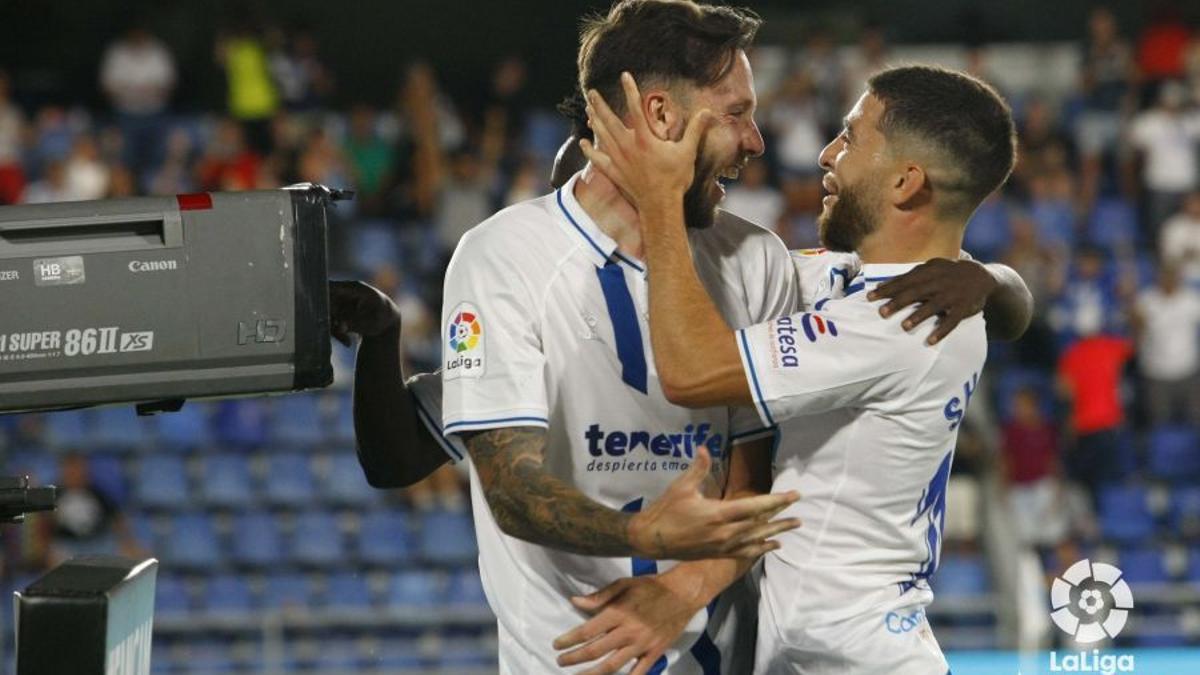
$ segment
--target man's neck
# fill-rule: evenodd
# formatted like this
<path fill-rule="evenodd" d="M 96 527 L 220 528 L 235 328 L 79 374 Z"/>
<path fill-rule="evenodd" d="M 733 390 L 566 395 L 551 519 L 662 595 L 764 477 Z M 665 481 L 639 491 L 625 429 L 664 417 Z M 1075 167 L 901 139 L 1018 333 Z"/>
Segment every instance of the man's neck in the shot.
<path fill-rule="evenodd" d="M 581 207 L 592 219 L 600 230 L 615 241 L 620 252 L 625 255 L 640 260 L 645 259 L 640 226 L 636 210 L 609 179 L 588 165 L 574 185 L 574 195 Z"/>
<path fill-rule="evenodd" d="M 962 243 L 962 229 L 948 226 L 931 224 L 921 225 L 914 224 L 907 227 L 890 227 L 883 225 L 875 232 L 865 237 L 856 251 L 863 264 L 890 264 L 921 263 L 934 258 L 959 259 Z"/>

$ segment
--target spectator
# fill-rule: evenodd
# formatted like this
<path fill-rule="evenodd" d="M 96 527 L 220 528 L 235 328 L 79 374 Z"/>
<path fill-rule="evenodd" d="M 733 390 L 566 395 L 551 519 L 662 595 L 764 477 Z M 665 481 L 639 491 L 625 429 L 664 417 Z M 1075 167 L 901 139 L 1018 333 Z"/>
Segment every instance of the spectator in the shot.
<path fill-rule="evenodd" d="M 816 221 L 822 207 L 821 203 L 823 192 L 820 175 L 786 177 L 782 182 L 783 210 L 773 227 L 775 231 L 790 249 L 798 249 L 820 247 Z M 767 227 L 767 223 L 759 223 Z"/>
<path fill-rule="evenodd" d="M 820 172 L 814 160 L 825 145 L 825 138 L 820 127 L 820 112 L 818 108 L 812 79 L 805 70 L 796 70 L 782 82 L 778 90 L 764 102 L 762 116 L 776 141 L 775 150 L 781 168 L 786 176 L 811 174 Z"/>
<path fill-rule="evenodd" d="M 377 112 L 369 106 L 360 104 L 351 109 L 349 120 L 349 133 L 345 143 L 345 152 L 358 194 L 355 200 L 359 202 L 360 214 L 378 214 L 382 209 L 382 196 L 393 179 L 396 156 L 395 148 L 380 137 L 376 130 Z"/>
<path fill-rule="evenodd" d="M 76 140 L 71 154 L 68 158 L 64 168 L 66 188 L 70 200 L 93 200 L 102 198 L 108 193 L 111 174 L 110 168 L 100 160 L 97 144 L 91 135 L 84 134 L 79 136 Z"/>
<path fill-rule="evenodd" d="M 196 183 L 201 190 L 245 190 L 254 189 L 258 180 L 259 165 L 262 160 L 259 155 L 247 147 L 241 125 L 230 119 L 224 119 L 219 122 L 195 169 Z"/>
<path fill-rule="evenodd" d="M 1136 73 L 1132 51 L 1127 41 L 1120 35 L 1116 20 L 1111 11 L 1103 6 L 1092 10 L 1088 24 L 1088 39 L 1084 47 L 1081 87 L 1083 109 L 1076 123 L 1076 142 L 1082 156 L 1082 202 L 1086 210 L 1098 195 L 1105 157 L 1111 158 L 1120 134 L 1122 119 L 1135 103 L 1132 86 Z"/>
<path fill-rule="evenodd" d="M 1131 130 L 1132 145 L 1141 153 L 1143 160 L 1142 183 L 1146 192 L 1146 207 L 1147 225 L 1151 233 L 1157 233 L 1160 225 L 1179 208 L 1185 195 L 1199 186 L 1200 154 L 1196 148 L 1200 140 L 1200 114 L 1185 109 L 1185 90 L 1179 82 L 1171 81 L 1162 86 L 1156 107 L 1141 113 L 1134 119 Z"/>
<path fill-rule="evenodd" d="M 1075 337 L 1084 337 L 1121 327 L 1122 322 L 1120 298 L 1121 290 L 1117 273 L 1108 269 L 1107 253 L 1102 249 L 1091 245 L 1085 245 L 1079 248 L 1075 259 L 1074 274 L 1070 276 L 1055 300 L 1050 316 L 1050 324 L 1066 342 Z"/>
<path fill-rule="evenodd" d="M 764 227 L 773 228 L 784 212 L 784 197 L 780 191 L 769 183 L 766 163 L 759 160 L 752 160 L 742 169 L 740 180 L 731 186 L 722 206 L 726 210 Z"/>
<path fill-rule="evenodd" d="M 230 34 L 219 39 L 216 46 L 216 59 L 225 71 L 228 90 L 228 113 L 245 126 L 247 141 L 250 148 L 260 155 L 270 154 L 271 148 L 270 120 L 280 108 L 279 94 L 271 76 L 266 49 L 260 37 L 247 25 L 241 25 Z"/>
<path fill-rule="evenodd" d="M 1153 11 L 1153 17 L 1150 23 L 1143 28 L 1138 37 L 1137 60 L 1140 75 L 1152 87 L 1161 81 L 1179 79 L 1185 75 L 1185 63 L 1184 59 L 1191 37 L 1191 29 L 1183 20 L 1177 7 L 1162 2 Z"/>
<path fill-rule="evenodd" d="M 1145 390 L 1145 398 L 1149 421 L 1155 426 L 1178 422 L 1200 428 L 1200 291 L 1183 286 L 1178 268 L 1169 264 L 1160 267 L 1157 285 L 1139 294 L 1135 305 L 1134 322 L 1138 337 L 1138 359 Z"/>
<path fill-rule="evenodd" d="M 1017 163 L 1013 175 L 1013 183 L 1024 192 L 1028 191 L 1030 182 L 1033 176 L 1062 172 L 1071 168 L 1075 154 L 1072 141 L 1059 124 L 1053 109 L 1045 99 L 1035 97 L 1026 104 L 1018 138 L 1019 149 Z"/>
<path fill-rule="evenodd" d="M 103 58 L 100 73 L 101 86 L 108 98 L 116 116 L 116 121 L 124 140 L 124 153 L 123 162 L 139 175 L 155 169 L 161 160 L 161 148 L 166 122 L 164 115 L 176 82 L 176 69 L 173 57 L 166 47 L 142 26 L 135 24 L 123 36 L 108 47 Z"/>
<path fill-rule="evenodd" d="M 492 190 L 495 173 L 495 158 L 486 158 L 473 148 L 463 148 L 453 153 L 449 159 L 449 172 L 440 186 L 435 219 L 435 229 L 444 257 L 448 258 L 465 232 L 489 217 L 493 213 Z"/>
<path fill-rule="evenodd" d="M 172 131 L 167 135 L 164 160 L 161 166 L 149 179 L 148 190 L 150 194 L 165 195 L 188 193 L 195 189 L 191 174 L 192 158 L 192 142 L 186 131 L 180 128 Z"/>
<path fill-rule="evenodd" d="M 1127 362 L 1133 355 L 1133 345 L 1129 340 L 1106 334 L 1098 334 L 1080 339 L 1069 346 L 1060 357 L 1058 367 L 1058 389 L 1071 406 L 1069 429 L 1074 441 L 1064 457 L 1064 466 L 1067 477 L 1084 487 L 1095 505 L 1101 487 L 1120 478 L 1120 463 L 1118 459 L 1120 433 L 1125 421 L 1124 406 L 1121 399 L 1122 373 Z"/>
<path fill-rule="evenodd" d="M 1188 283 L 1193 286 L 1200 288 L 1200 191 L 1195 191 L 1185 199 L 1182 210 L 1167 220 L 1162 229 L 1160 240 L 1160 257 L 1163 262 L 1178 265 Z"/>
<path fill-rule="evenodd" d="M 42 178 L 30 184 L 24 192 L 24 203 L 33 204 L 72 201 L 73 197 L 66 180 L 65 164 L 63 160 L 54 160 L 48 164 Z"/>
<path fill-rule="evenodd" d="M 298 169 L 301 181 L 316 183 L 337 187 L 343 187 L 350 184 L 350 171 L 340 148 L 330 137 L 329 133 L 324 128 L 316 128 L 309 137 L 307 146 L 300 155 L 298 162 Z"/>
<path fill-rule="evenodd" d="M 331 71 L 320 58 L 317 40 L 309 30 L 300 30 L 289 36 L 283 30 L 276 27 L 267 32 L 267 41 L 270 45 L 269 66 L 271 74 L 278 87 L 280 97 L 288 110 L 295 112 L 309 112 L 319 109 L 333 91 L 334 81 Z"/>
<path fill-rule="evenodd" d="M 882 25 L 872 22 L 864 26 L 860 34 L 857 47 L 845 51 L 843 70 L 844 75 L 843 96 L 841 103 L 841 110 L 850 110 L 865 89 L 867 81 L 871 75 L 882 70 L 888 65 L 890 56 L 885 31 Z"/>
<path fill-rule="evenodd" d="M 80 555 L 117 555 L 136 556 L 141 548 L 134 539 L 117 503 L 91 480 L 86 457 L 73 453 L 65 456 L 60 464 L 60 483 L 58 487 L 57 507 L 54 513 L 55 533 L 52 557 L 58 562 Z"/>
<path fill-rule="evenodd" d="M 1034 389 L 1025 388 L 1016 392 L 1011 403 L 1011 418 L 1002 427 L 1002 454 L 1003 476 L 1008 489 L 1008 498 L 1018 535 L 1027 545 L 1052 546 L 1065 537 L 1067 526 L 1064 510 L 1059 507 L 1062 487 L 1059 482 L 1059 434 L 1055 427 L 1043 415 L 1038 394 Z"/>
<path fill-rule="evenodd" d="M 8 73 L 0 69 L 0 206 L 20 203 L 26 179 L 24 168 L 21 163 L 25 128 L 24 113 L 10 100 L 11 82 Z"/>

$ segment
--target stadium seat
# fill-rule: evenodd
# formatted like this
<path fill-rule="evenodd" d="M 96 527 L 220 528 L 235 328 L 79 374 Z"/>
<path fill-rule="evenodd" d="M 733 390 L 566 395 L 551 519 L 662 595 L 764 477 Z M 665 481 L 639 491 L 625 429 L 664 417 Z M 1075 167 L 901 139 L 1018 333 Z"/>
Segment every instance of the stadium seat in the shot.
<path fill-rule="evenodd" d="M 438 565 L 454 565 L 469 564 L 477 558 L 478 554 L 474 529 L 469 515 L 465 512 L 433 511 L 424 514 L 420 532 L 418 548 L 423 559 Z"/>
<path fill-rule="evenodd" d="M 463 568 L 454 573 L 449 582 L 446 595 L 446 600 L 448 605 L 461 608 L 478 608 L 487 606 L 487 600 L 482 584 L 479 572 L 476 568 Z"/>
<path fill-rule="evenodd" d="M 268 439 L 267 408 L 264 402 L 258 399 L 239 399 L 225 401 L 221 403 L 212 419 L 216 440 L 223 444 L 240 448 L 258 447 L 264 445 Z"/>
<path fill-rule="evenodd" d="M 981 259 L 992 259 L 1003 251 L 1011 241 L 1011 225 L 1007 202 L 1002 199 L 992 198 L 980 205 L 971 218 L 965 234 L 964 248 L 974 256 Z"/>
<path fill-rule="evenodd" d="M 164 508 L 182 508 L 189 503 L 189 494 L 188 483 L 184 461 L 178 455 L 146 454 L 139 458 L 136 476 L 135 497 L 142 506 Z"/>
<path fill-rule="evenodd" d="M 341 447 L 329 459 L 327 469 L 322 481 L 322 493 L 325 499 L 332 504 L 362 507 L 378 500 L 381 492 L 371 487 L 367 482 L 353 447 Z"/>
<path fill-rule="evenodd" d="M 210 425 L 212 410 L 211 405 L 201 402 L 187 402 L 178 412 L 158 414 L 154 417 L 161 448 L 168 450 L 189 450 L 213 445 L 213 436 Z"/>
<path fill-rule="evenodd" d="M 282 446 L 293 446 L 310 447 L 321 443 L 325 438 L 317 395 L 310 393 L 297 393 L 273 399 L 275 409 L 271 417 L 271 439 L 273 443 Z"/>
<path fill-rule="evenodd" d="M 1093 242 L 1110 250 L 1125 249 L 1134 245 L 1138 226 L 1137 212 L 1130 203 L 1122 199 L 1115 198 L 1099 199 L 1093 209 L 1088 220 L 1088 238 Z"/>
<path fill-rule="evenodd" d="M 339 393 L 336 399 L 336 408 L 333 421 L 330 440 L 337 443 L 353 443 L 356 437 L 354 428 L 352 396 L 348 393 Z"/>
<path fill-rule="evenodd" d="M 213 506 L 229 508 L 250 506 L 256 499 L 256 492 L 252 486 L 251 472 L 248 459 L 242 454 L 223 453 L 206 457 L 203 462 L 203 478 L 200 484 L 199 492 L 205 502 Z"/>
<path fill-rule="evenodd" d="M 265 580 L 263 596 L 263 605 L 265 609 L 296 610 L 302 610 L 315 604 L 312 599 L 312 591 L 310 582 L 304 575 L 295 573 L 277 573 L 269 576 Z"/>
<path fill-rule="evenodd" d="M 180 618 L 186 616 L 190 610 L 191 603 L 187 586 L 181 578 L 173 575 L 159 573 L 155 583 L 155 607 L 154 611 L 156 618 Z"/>
<path fill-rule="evenodd" d="M 390 583 L 388 597 L 388 604 L 396 608 L 413 609 L 427 609 L 440 606 L 443 600 L 442 585 L 442 579 L 435 573 L 425 570 L 404 570 L 394 574 Z"/>
<path fill-rule="evenodd" d="M 345 638 L 322 639 L 311 662 L 316 672 L 357 672 L 361 664 L 361 654 L 353 640 Z"/>
<path fill-rule="evenodd" d="M 345 559 L 343 540 L 336 517 L 332 513 L 321 511 L 310 511 L 300 514 L 297 518 L 291 542 L 291 558 L 301 565 L 321 567 L 329 567 L 337 564 Z"/>
<path fill-rule="evenodd" d="M 180 664 L 182 668 L 177 672 L 218 673 L 237 673 L 238 669 L 233 656 L 227 643 L 209 639 L 188 641 L 186 655 L 186 661 Z"/>
<path fill-rule="evenodd" d="M 222 556 L 214 524 L 211 518 L 205 514 L 185 514 L 174 517 L 164 543 L 163 563 L 178 568 L 199 569 L 211 568 L 221 561 Z"/>
<path fill-rule="evenodd" d="M 9 472 L 15 475 L 28 475 L 32 485 L 45 485 L 56 484 L 59 479 L 59 457 L 39 449 L 31 451 L 23 451 L 11 454 L 6 463 Z"/>
<path fill-rule="evenodd" d="M 1036 223 L 1039 237 L 1042 243 L 1046 245 L 1068 247 L 1072 246 L 1076 240 L 1074 208 L 1070 202 L 1065 200 L 1038 199 L 1032 201 L 1029 206 L 1029 216 Z"/>
<path fill-rule="evenodd" d="M 439 652 L 439 664 L 443 672 L 461 672 L 465 670 L 480 670 L 497 667 L 497 658 L 495 650 L 475 639 L 463 638 L 448 638 L 444 640 L 442 648 Z"/>
<path fill-rule="evenodd" d="M 88 456 L 88 471 L 92 482 L 97 488 L 118 505 L 125 503 L 128 497 L 128 489 L 122 459 L 116 456 L 107 454 L 97 454 Z"/>
<path fill-rule="evenodd" d="M 1123 577 L 1132 587 L 1134 594 L 1138 593 L 1138 584 L 1146 584 L 1163 583 L 1169 581 L 1169 574 L 1166 568 L 1163 552 L 1154 548 L 1147 547 L 1120 551 L 1119 566 L 1123 573 Z"/>
<path fill-rule="evenodd" d="M 1173 490 L 1171 497 L 1171 523 L 1176 532 L 1186 537 L 1193 538 L 1200 535 L 1200 486 L 1191 486 L 1187 487 L 1178 487 Z"/>
<path fill-rule="evenodd" d="M 1149 467 L 1152 475 L 1175 482 L 1185 482 L 1194 480 L 1200 473 L 1200 435 L 1196 430 L 1185 427 L 1163 427 L 1152 430 L 1149 439 Z"/>
<path fill-rule="evenodd" d="M 1131 542 L 1145 539 L 1152 535 L 1154 530 L 1154 520 L 1149 508 L 1146 490 L 1138 486 L 1113 486 L 1101 489 L 1099 500 L 1100 506 L 1099 518 L 1101 530 L 1104 536 L 1118 541 Z"/>
<path fill-rule="evenodd" d="M 87 449 L 93 446 L 91 435 L 91 423 L 92 410 L 64 410 L 45 414 L 43 418 L 45 425 L 45 442 L 53 447 L 61 449 Z"/>
<path fill-rule="evenodd" d="M 271 514 L 263 512 L 252 512 L 238 515 L 233 522 L 231 549 L 232 558 L 237 564 L 258 567 L 273 567 L 281 564 L 284 558 L 282 539 L 277 521 Z"/>
<path fill-rule="evenodd" d="M 313 503 L 316 492 L 308 455 L 295 453 L 271 454 L 268 459 L 268 469 L 265 478 L 265 495 L 268 502 L 274 505 L 299 507 Z"/>
<path fill-rule="evenodd" d="M 402 512 L 393 510 L 377 510 L 366 513 L 359 528 L 359 556 L 362 561 L 368 564 L 387 566 L 404 564 L 410 561 L 414 549 L 407 516 Z"/>
<path fill-rule="evenodd" d="M 207 579 L 203 596 L 203 608 L 211 613 L 232 614 L 245 614 L 255 609 L 256 603 L 249 585 L 243 576 L 234 574 L 220 574 Z"/>
<path fill-rule="evenodd" d="M 939 563 L 937 570 L 931 578 L 930 583 L 936 593 L 943 596 L 976 596 L 989 593 L 991 586 L 984 558 L 977 555 L 946 555 Z"/>
<path fill-rule="evenodd" d="M 91 441 L 96 446 L 113 449 L 132 450 L 146 447 L 151 442 L 153 430 L 150 418 L 138 417 L 132 406 L 116 406 L 112 407 L 99 408 L 93 411 Z"/>
<path fill-rule="evenodd" d="M 370 588 L 366 576 L 360 572 L 340 572 L 329 577 L 325 595 L 325 605 L 330 608 L 340 610 L 365 610 L 370 608 L 372 603 Z"/>

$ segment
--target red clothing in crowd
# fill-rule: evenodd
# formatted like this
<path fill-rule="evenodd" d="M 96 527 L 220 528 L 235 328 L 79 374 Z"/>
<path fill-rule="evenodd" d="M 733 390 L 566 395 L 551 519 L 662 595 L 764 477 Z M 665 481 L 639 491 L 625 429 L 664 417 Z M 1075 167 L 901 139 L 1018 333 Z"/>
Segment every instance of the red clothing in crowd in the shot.
<path fill-rule="evenodd" d="M 1008 468 L 1008 479 L 1014 483 L 1029 483 L 1051 475 L 1057 454 L 1057 432 L 1050 424 L 1042 423 L 1034 425 L 1025 425 L 1014 421 L 1007 424 L 1003 430 L 1004 452 Z"/>
<path fill-rule="evenodd" d="M 1124 421 L 1124 414 L 1119 388 L 1124 365 L 1134 354 L 1133 342 L 1127 339 L 1110 336 L 1095 336 L 1082 339 L 1070 346 L 1059 359 L 1058 375 L 1068 381 L 1073 394 L 1072 407 L 1072 421 L 1076 434 L 1085 434 L 1118 428 Z"/>

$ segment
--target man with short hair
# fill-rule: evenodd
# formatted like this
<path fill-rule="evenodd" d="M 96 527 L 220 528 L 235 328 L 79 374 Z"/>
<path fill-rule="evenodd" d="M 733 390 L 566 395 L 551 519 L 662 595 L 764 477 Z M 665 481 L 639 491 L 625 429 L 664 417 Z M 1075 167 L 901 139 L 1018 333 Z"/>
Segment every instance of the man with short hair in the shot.
<path fill-rule="evenodd" d="M 684 232 L 683 192 L 693 179 L 693 158 L 709 125 L 722 124 L 722 115 L 702 110 L 693 115 L 680 141 L 645 105 L 632 75 L 623 76 L 625 120 L 612 111 L 597 92 L 589 93 L 596 144 L 582 144 L 590 162 L 618 185 L 638 209 L 650 275 L 651 340 L 661 384 L 669 401 L 689 407 L 754 404 L 765 424 L 780 426 L 782 440 L 774 460 L 774 490 L 799 491 L 805 498 L 783 512 L 804 522 L 804 528 L 779 534 L 780 549 L 765 554 L 755 673 L 942 673 L 949 668 L 923 614 L 932 597 L 928 582 L 939 561 L 946 488 L 957 433 L 987 356 L 984 320 L 972 316 L 945 340 L 892 317 L 881 322 L 875 286 L 928 260 L 958 257 L 967 220 L 984 198 L 1006 181 L 1015 160 L 1015 129 L 1009 108 L 990 86 L 966 74 L 925 66 L 909 66 L 877 73 L 845 121 L 845 129 L 820 154 L 828 194 L 819 223 L 823 244 L 837 251 L 856 251 L 864 264 L 842 295 L 821 300 L 809 310 L 733 331 L 716 311 L 692 265 Z"/>

